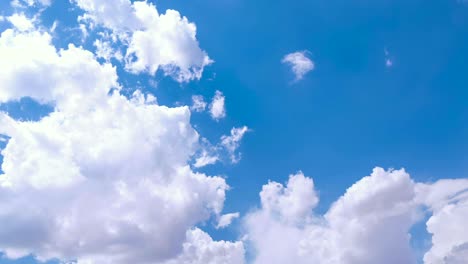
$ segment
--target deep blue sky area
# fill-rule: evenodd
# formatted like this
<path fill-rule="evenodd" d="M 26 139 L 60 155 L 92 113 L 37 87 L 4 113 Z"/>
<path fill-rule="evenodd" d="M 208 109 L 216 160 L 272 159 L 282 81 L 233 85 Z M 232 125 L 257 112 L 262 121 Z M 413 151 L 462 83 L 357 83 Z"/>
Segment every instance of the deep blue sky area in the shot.
<path fill-rule="evenodd" d="M 192 113 L 192 122 L 200 134 L 215 142 L 234 126 L 246 125 L 251 129 L 241 143 L 242 160 L 237 164 L 219 164 L 201 169 L 204 173 L 225 175 L 230 188 L 224 211 L 244 214 L 259 204 L 258 194 L 264 184 L 271 180 L 284 183 L 289 175 L 300 170 L 314 179 L 321 201 L 317 210 L 321 214 L 355 182 L 364 176 L 369 175 L 374 167 L 393 168 L 405 168 L 415 180 L 423 182 L 435 181 L 440 178 L 463 178 L 468 174 L 468 2 L 453 0 L 372 0 L 286 1 L 202 0 L 196 1 L 170 0 L 154 1 L 159 11 L 174 9 L 196 24 L 199 44 L 216 63 L 206 68 L 201 81 L 181 85 L 163 76 L 149 77 L 137 77 L 128 73 L 122 73 L 120 81 L 130 86 L 138 84 L 146 91 L 154 93 L 160 103 L 169 105 L 190 104 L 191 94 L 202 94 L 209 100 L 218 89 L 226 96 L 227 117 L 219 122 L 214 121 L 205 113 Z M 296 82 L 290 68 L 280 62 L 286 53 L 307 50 L 316 67 L 301 80 Z M 51 110 L 27 101 L 15 104 L 1 105 L 0 109 L 26 119 L 35 119 Z M 43 20 L 52 23 L 51 17 L 63 18 L 63 23 L 76 23 L 75 16 L 67 16 L 67 5 L 57 0 L 43 14 Z M 236 220 L 232 226 L 224 230 L 215 230 L 210 222 L 200 226 L 209 232 L 214 239 L 237 239 L 240 234 L 240 220 Z M 415 227 L 416 247 L 423 246 L 427 237 L 424 228 Z M 35 263 L 31 258 L 14 261 L 0 259 L 0 263 Z M 68 38 L 54 39 L 59 47 L 74 39 L 71 33 Z M 3 2 L 0 7 L 5 15 L 12 11 L 10 7 Z M 159 82 L 157 88 L 148 85 L 153 78 Z M 389 68 L 385 62 L 387 58 L 393 62 Z"/>

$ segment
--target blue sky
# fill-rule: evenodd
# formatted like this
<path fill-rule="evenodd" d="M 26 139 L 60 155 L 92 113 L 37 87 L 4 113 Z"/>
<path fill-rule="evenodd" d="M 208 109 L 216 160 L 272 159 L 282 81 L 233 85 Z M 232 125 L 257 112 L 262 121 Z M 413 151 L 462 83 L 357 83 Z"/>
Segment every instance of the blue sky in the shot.
<path fill-rule="evenodd" d="M 215 62 L 204 67 L 202 76 L 188 82 L 180 82 L 164 74 L 161 69 L 153 75 L 146 72 L 129 72 L 124 63 L 115 58 L 109 60 L 115 67 L 122 89 L 120 93 L 130 99 L 135 90 L 154 95 L 159 105 L 173 107 L 192 104 L 191 95 L 202 95 L 209 105 L 217 90 L 225 97 L 226 117 L 215 121 L 207 111 L 191 113 L 190 124 L 217 149 L 220 162 L 193 170 L 212 175 L 222 175 L 230 187 L 226 194 L 223 213 L 239 212 L 240 216 L 228 228 L 216 229 L 216 213 L 196 221 L 191 227 L 199 227 L 215 240 L 244 241 L 247 263 L 267 263 L 264 254 L 274 251 L 255 237 L 254 226 L 249 223 L 269 207 L 260 201 L 259 193 L 269 181 L 286 183 L 290 175 L 300 171 L 312 178 L 320 202 L 313 208 L 314 216 L 321 219 L 346 190 L 377 167 L 397 170 L 404 168 L 414 182 L 430 184 L 442 179 L 460 179 L 453 184 L 464 186 L 468 170 L 468 76 L 467 72 L 468 50 L 468 3 L 456 0 L 434 1 L 411 0 L 293 1 L 260 1 L 223 0 L 173 1 L 152 1 L 161 15 L 168 9 L 175 9 L 196 25 L 196 38 L 200 47 Z M 67 49 L 69 42 L 96 54 L 95 40 L 101 38 L 100 32 L 113 32 L 107 29 L 90 30 L 85 40 L 78 26 L 77 17 L 91 11 L 67 1 L 52 0 L 50 6 L 37 3 L 29 7 L 14 7 L 7 1 L 0 2 L 1 16 L 8 17 L 15 13 L 23 13 L 31 19 L 37 13 L 34 30 L 39 31 L 40 25 L 49 28 L 58 20 L 57 28 L 52 34 L 52 46 Z M 55 111 L 54 103 L 31 99 L 27 95 L 22 99 L 1 100 L 0 109 L 13 119 L 37 121 Z M 438 214 L 421 209 L 423 213 L 407 231 L 412 234 L 411 244 L 417 263 L 423 263 L 423 255 L 435 246 L 425 227 L 428 218 Z M 223 135 L 229 135 L 231 128 L 249 127 L 235 153 L 241 153 L 239 162 L 230 162 L 229 152 L 222 143 L 217 143 Z M 285 55 L 301 51 L 315 66 L 297 81 L 290 65 L 281 62 Z M 0 263 L 38 263 L 32 256 L 16 260 L 0 259 Z M 451 244 L 452 249 L 468 243 L 468 233 Z M 2 31 L 13 27 L 6 18 L 0 24 Z M 0 250 L 10 246 L 0 238 Z M 247 234 L 254 238 L 250 241 L 242 239 Z M 122 43 L 114 42 L 112 48 L 119 48 Z M 29 254 L 38 254 L 31 245 Z M 461 187 L 456 193 L 466 191 L 468 187 Z M 106 61 L 102 58 L 95 58 L 102 64 Z M 431 208 L 431 204 L 425 203 L 424 208 Z M 298 230 L 309 224 L 301 223 Z M 280 219 L 285 211 L 279 210 Z M 0 93 L 10 89 L 7 85 Z"/>

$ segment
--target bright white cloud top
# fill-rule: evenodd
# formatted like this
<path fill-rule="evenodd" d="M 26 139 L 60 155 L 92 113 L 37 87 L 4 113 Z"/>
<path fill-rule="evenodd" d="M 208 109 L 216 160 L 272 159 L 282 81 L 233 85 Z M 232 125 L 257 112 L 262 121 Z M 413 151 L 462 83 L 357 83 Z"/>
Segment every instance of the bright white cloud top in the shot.
<path fill-rule="evenodd" d="M 14 14 L 8 17 L 7 16 L 7 20 L 16 28 L 20 31 L 26 31 L 31 29 L 34 28 L 33 22 L 32 20 L 27 18 L 24 14 Z"/>
<path fill-rule="evenodd" d="M 253 208 L 245 215 L 223 212 L 230 187 L 225 177 L 200 172 L 200 168 L 218 163 L 236 164 L 242 159 L 239 150 L 243 138 L 251 129 L 246 126 L 236 126 L 215 136 L 216 143 L 209 142 L 191 121 L 192 112 L 201 112 L 208 119 L 220 120 L 226 116 L 225 96 L 218 90 L 209 104 L 202 95 L 189 95 L 189 105 L 173 106 L 159 105 L 155 96 L 138 88 L 128 87 L 118 74 L 119 66 L 133 74 L 155 75 L 158 71 L 180 83 L 201 79 L 204 68 L 213 62 L 200 47 L 196 37 L 196 26 L 173 9 L 160 14 L 154 5 L 146 1 L 112 0 L 72 0 L 85 13 L 78 20 L 87 37 L 98 37 L 90 42 L 93 51 L 72 43 L 58 49 L 54 44 L 52 30 L 40 25 L 41 21 L 26 17 L 21 10 L 31 6 L 49 6 L 49 0 L 16 0 L 10 3 L 22 12 L 3 17 L 10 27 L 0 34 L 0 104 L 16 102 L 26 97 L 51 107 L 51 112 L 39 119 L 25 121 L 0 111 L 0 142 L 3 147 L 0 182 L 0 252 L 8 258 L 15 259 L 32 254 L 40 261 L 55 259 L 83 264 L 245 264 L 249 252 L 254 264 L 315 263 L 342 264 L 416 264 L 417 256 L 411 245 L 410 229 L 427 217 L 426 227 L 432 241 L 423 258 L 424 264 L 462 264 L 468 259 L 468 229 L 464 228 L 468 217 L 468 179 L 440 180 L 434 183 L 418 183 L 404 170 L 386 170 L 376 167 L 372 173 L 356 182 L 322 214 L 315 211 L 319 203 L 319 193 L 313 180 L 300 172 L 290 176 L 286 185 L 272 181 L 265 184 L 259 194 L 259 208 Z M 314 64 L 304 51 L 287 54 L 281 62 L 289 64 L 298 81 L 315 68 Z M 219 231 L 239 222 L 243 226 L 236 241 L 216 241 L 205 231 L 208 224 Z"/>
<path fill-rule="evenodd" d="M 58 51 L 52 44 L 51 36 L 46 32 L 28 27 L 28 33 L 17 26 L 18 30 L 7 29 L 0 36 L 1 75 L 0 102 L 10 102 L 29 97 L 41 103 L 54 105 L 54 111 L 38 121 L 22 121 L 13 119 L 5 113 L 0 113 L 0 134 L 8 136 L 9 140 L 2 151 L 3 159 L 0 181 L 0 222 L 0 250 L 13 259 L 33 253 L 40 260 L 56 258 L 66 261 L 73 260 L 83 263 L 243 263 L 244 249 L 242 242 L 216 242 L 195 226 L 213 216 L 221 215 L 228 185 L 223 178 L 195 172 L 190 169 L 188 162 L 199 146 L 199 134 L 191 127 L 189 107 L 170 107 L 156 105 L 154 96 L 142 94 L 138 89 L 129 98 L 121 95 L 116 68 L 109 63 L 101 64 L 90 51 L 72 45 Z M 191 79 L 186 73 L 189 68 L 179 67 L 176 79 L 185 81 Z M 142 2 L 134 4 L 153 12 L 155 7 Z"/>
<path fill-rule="evenodd" d="M 314 70 L 315 66 L 314 62 L 309 58 L 307 56 L 308 51 L 299 51 L 291 53 L 290 53 L 284 56 L 281 62 L 288 65 L 292 68 L 291 69 L 295 76 L 295 80 L 297 81 L 302 80 L 305 75 L 309 72 L 313 70 Z"/>
<path fill-rule="evenodd" d="M 204 51 L 200 49 L 196 36 L 196 26 L 188 21 L 187 17 L 182 17 L 177 10 L 168 10 L 161 15 L 153 4 L 143 1 L 117 0 L 74 0 L 78 6 L 86 12 L 81 19 L 88 27 L 101 26 L 112 32 L 108 40 L 122 44 L 126 47 L 125 55 L 126 69 L 131 72 L 136 73 L 147 72 L 153 75 L 159 70 L 180 82 L 186 82 L 196 79 L 200 79 L 205 66 L 213 62 Z"/>
<path fill-rule="evenodd" d="M 333 264 L 416 263 L 416 256 L 410 245 L 410 228 L 421 220 L 423 208 L 427 207 L 432 215 L 427 223 L 428 229 L 432 236 L 432 247 L 424 256 L 425 264 L 439 263 L 458 264 L 466 260 L 468 236 L 464 230 L 455 227 L 461 227 L 461 221 L 468 218 L 468 180 L 442 180 L 433 184 L 415 183 L 404 170 L 391 170 L 387 171 L 376 167 L 371 175 L 363 178 L 348 189 L 345 194 L 338 199 L 324 215 L 317 215 L 313 211 L 318 202 L 318 196 L 312 180 L 301 173 L 291 175 L 286 187 L 279 183 L 271 182 L 263 186 L 261 194 L 261 208 L 246 217 L 245 225 L 250 239 L 257 253 L 254 263 L 329 263 Z"/>

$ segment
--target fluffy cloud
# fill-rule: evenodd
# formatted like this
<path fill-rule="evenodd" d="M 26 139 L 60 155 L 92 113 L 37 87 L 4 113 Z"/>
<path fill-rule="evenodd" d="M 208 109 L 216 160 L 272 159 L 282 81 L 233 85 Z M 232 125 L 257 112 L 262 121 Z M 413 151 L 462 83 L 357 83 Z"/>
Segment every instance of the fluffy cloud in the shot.
<path fill-rule="evenodd" d="M 295 75 L 295 80 L 297 81 L 301 80 L 304 76 L 306 74 L 311 71 L 315 68 L 314 62 L 306 56 L 307 51 L 300 51 L 292 53 L 291 53 L 284 56 L 281 62 L 288 65 L 292 68 L 291 69 Z"/>
<path fill-rule="evenodd" d="M 171 76 L 179 82 L 185 82 L 195 79 L 200 79 L 205 66 L 213 62 L 200 47 L 196 38 L 196 26 L 185 17 L 181 16 L 177 10 L 167 10 L 164 14 L 160 14 L 154 5 L 145 1 L 136 1 L 132 3 L 130 0 L 73 0 L 77 5 L 85 11 L 84 20 L 90 23 L 102 26 L 112 31 L 114 35 L 114 41 L 116 36 L 128 47 L 125 55 L 126 69 L 134 73 L 147 72 L 154 75 L 158 70 L 162 70 L 165 75 Z"/>
<path fill-rule="evenodd" d="M 318 202 L 317 194 L 315 193 L 313 180 L 304 176 L 302 172 L 299 172 L 298 174 L 290 176 L 289 180 L 286 187 L 276 182 L 269 182 L 268 184 L 264 185 L 260 194 L 262 208 L 271 215 L 281 218 L 282 221 L 294 223 L 306 220 L 309 216 L 311 208 L 315 207 Z"/>
<path fill-rule="evenodd" d="M 415 184 L 404 170 L 394 170 L 386 171 L 377 167 L 370 176 L 365 177 L 349 188 L 343 196 L 338 199 L 324 215 L 313 214 L 313 210 L 319 201 L 312 180 L 301 173 L 291 176 L 286 186 L 272 181 L 264 186 L 260 194 L 261 208 L 249 214 L 245 220 L 245 225 L 250 242 L 254 247 L 256 255 L 254 263 L 328 263 L 332 264 L 377 263 L 417 263 L 410 244 L 410 229 L 421 217 L 422 209 L 427 205 L 433 214 L 427 223 L 428 230 L 432 235 L 433 246 L 425 255 L 424 260 L 426 264 L 446 264 L 461 263 L 466 260 L 468 235 L 462 228 L 468 216 L 467 203 L 468 180 L 442 181 L 432 184 Z"/>
<path fill-rule="evenodd" d="M 211 116 L 214 120 L 218 120 L 223 118 L 226 116 L 225 103 L 225 98 L 222 93 L 223 92 L 217 91 L 216 91 L 209 108 Z"/>
<path fill-rule="evenodd" d="M 3 160 L 0 179 L 0 249 L 11 259 L 33 253 L 40 260 L 55 258 L 63 260 L 76 260 L 80 263 L 114 263 L 243 263 L 243 243 L 237 242 L 213 241 L 207 234 L 193 227 L 221 214 L 228 185 L 222 177 L 210 176 L 192 171 L 188 163 L 199 146 L 199 136 L 190 123 L 190 110 L 186 107 L 171 108 L 157 105 L 154 97 L 137 91 L 128 98 L 120 94 L 115 67 L 98 63 L 92 53 L 72 45 L 62 50 L 55 50 L 48 33 L 7 30 L 0 37 L 1 74 L 0 102 L 7 102 L 29 97 L 40 102 L 54 105 L 54 111 L 38 121 L 30 122 L 14 120 L 5 113 L 0 113 L 0 134 L 8 137 L 6 147 L 2 150 Z"/>
<path fill-rule="evenodd" d="M 116 70 L 109 64 L 101 65 L 94 59 L 94 55 L 90 52 L 71 45 L 67 49 L 58 51 L 51 44 L 51 36 L 47 33 L 42 33 L 37 31 L 22 33 L 9 29 L 1 33 L 0 40 L 0 66 L 2 70 L 0 77 L 0 103 L 19 99 L 23 97 L 30 97 L 42 103 L 55 103 L 58 108 L 78 111 L 94 104 L 100 104 L 107 100 L 106 96 L 110 88 L 118 88 Z"/>
<path fill-rule="evenodd" d="M 242 242 L 213 241 L 210 236 L 199 229 L 195 229 L 187 232 L 187 241 L 183 246 L 183 253 L 181 256 L 174 260 L 169 261 L 163 264 L 221 264 L 244 264 L 244 248 Z"/>
<path fill-rule="evenodd" d="M 20 31 L 25 31 L 30 30 L 34 28 L 33 20 L 29 19 L 23 14 L 16 14 L 16 13 L 12 15 L 8 17 L 7 16 L 7 20 L 16 28 Z"/>
<path fill-rule="evenodd" d="M 420 201 L 428 207 L 432 214 L 426 224 L 428 232 L 432 235 L 432 247 L 424 256 L 425 263 L 430 264 L 458 264 L 465 263 L 468 258 L 468 230 L 464 227 L 468 218 L 468 179 L 461 179 L 457 180 L 441 180 L 433 184 L 418 184 L 418 191 Z"/>

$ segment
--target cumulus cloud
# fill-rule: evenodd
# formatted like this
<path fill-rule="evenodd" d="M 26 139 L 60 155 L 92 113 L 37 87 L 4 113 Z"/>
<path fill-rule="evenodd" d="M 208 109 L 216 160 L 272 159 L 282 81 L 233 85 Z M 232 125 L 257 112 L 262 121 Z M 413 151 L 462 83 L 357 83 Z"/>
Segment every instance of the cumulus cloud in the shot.
<path fill-rule="evenodd" d="M 187 234 L 187 241 L 183 246 L 183 254 L 175 260 L 171 260 L 163 264 L 180 264 L 184 263 L 191 264 L 244 264 L 244 248 L 242 242 L 238 241 L 237 242 L 213 241 L 209 235 L 199 229 L 189 230 Z"/>
<path fill-rule="evenodd" d="M 93 53 L 71 45 L 66 49 L 57 51 L 51 43 L 51 38 L 50 34 L 35 31 L 24 33 L 9 29 L 1 33 L 0 40 L 0 66 L 2 70 L 0 77 L 0 102 L 14 101 L 24 97 L 30 97 L 41 103 L 53 103 L 62 109 L 73 109 L 77 111 L 84 109 L 90 105 L 104 103 L 109 87 L 118 88 L 117 79 L 114 66 L 108 64 L 100 65 L 94 58 Z"/>
<path fill-rule="evenodd" d="M 74 0 L 78 7 L 84 10 L 85 14 L 81 20 L 93 25 L 98 25 L 113 31 L 114 40 L 119 39 L 127 48 L 125 55 L 126 69 L 131 72 L 136 73 L 147 72 L 154 75 L 158 70 L 180 82 L 185 82 L 201 78 L 204 67 L 212 63 L 206 52 L 201 49 L 196 38 L 196 26 L 185 17 L 181 16 L 177 10 L 168 10 L 161 15 L 153 4 L 145 1 L 136 1 L 132 3 L 130 0 Z"/>
<path fill-rule="evenodd" d="M 307 51 L 298 51 L 285 55 L 282 60 L 282 63 L 289 65 L 295 76 L 295 80 L 298 81 L 302 79 L 303 79 L 304 75 L 313 70 L 314 70 L 315 66 L 313 61 L 309 58 L 307 56 Z"/>
<path fill-rule="evenodd" d="M 51 43 L 51 36 L 42 32 L 21 32 L 9 29 L 2 33 L 0 39 L 1 72 L 0 102 L 10 102 L 26 97 L 54 106 L 54 111 L 38 121 L 26 121 L 15 120 L 5 113 L 0 113 L 0 134 L 9 137 L 2 152 L 3 160 L 0 180 L 0 250 L 13 259 L 33 253 L 40 260 L 55 258 L 65 261 L 76 260 L 80 263 L 92 264 L 163 263 L 243 263 L 243 242 L 213 241 L 208 235 L 193 226 L 221 214 L 228 186 L 224 178 L 193 172 L 188 163 L 198 147 L 199 136 L 190 123 L 190 110 L 186 107 L 170 108 L 156 104 L 155 97 L 138 91 L 127 97 L 120 94 L 116 70 L 112 65 L 98 63 L 91 52 L 72 45 L 65 49 L 57 50 Z"/>
<path fill-rule="evenodd" d="M 221 91 L 216 91 L 209 108 L 211 116 L 214 120 L 218 120 L 223 118 L 226 116 L 225 103 L 225 98 Z"/>
<path fill-rule="evenodd" d="M 464 227 L 468 218 L 468 179 L 449 180 L 445 179 L 432 184 L 419 184 L 418 187 L 419 198 L 422 203 L 428 207 L 432 215 L 426 223 L 428 232 L 432 235 L 432 246 L 428 252 L 424 255 L 424 262 L 428 264 L 460 264 L 467 261 L 468 253 L 468 230 Z"/>
<path fill-rule="evenodd" d="M 318 202 L 317 194 L 315 193 L 313 180 L 304 176 L 305 175 L 301 172 L 294 175 L 290 175 L 289 180 L 286 187 L 279 183 L 275 182 L 269 182 L 268 184 L 264 185 L 260 194 L 262 208 L 270 214 L 281 218 L 282 221 L 294 223 L 306 220 L 309 216 L 311 208 L 315 207 Z"/>
<path fill-rule="evenodd" d="M 416 263 L 416 257 L 410 243 L 409 229 L 421 219 L 422 211 L 425 206 L 429 207 L 432 215 L 427 224 L 428 230 L 432 235 L 432 247 L 426 254 L 423 261 L 427 264 L 463 263 L 459 260 L 466 260 L 468 235 L 463 228 L 467 216 L 468 180 L 442 181 L 432 184 L 416 184 L 404 170 L 392 170 L 386 171 L 380 168 L 375 168 L 371 175 L 363 178 L 349 188 L 344 195 L 339 198 L 323 216 L 312 212 L 318 202 L 318 197 L 312 180 L 301 173 L 291 175 L 286 186 L 272 181 L 264 186 L 260 194 L 261 207 L 247 216 L 244 221 L 248 237 L 255 250 L 255 263 L 328 263 L 332 264 L 399 263 Z"/>
<path fill-rule="evenodd" d="M 207 104 L 204 99 L 203 96 L 199 95 L 193 95 L 192 98 L 192 106 L 189 108 L 193 111 L 197 112 L 201 112 L 205 110 L 207 105 Z"/>
<path fill-rule="evenodd" d="M 33 20 L 28 18 L 23 14 L 18 14 L 16 13 L 8 17 L 7 18 L 7 19 L 14 27 L 20 31 L 25 31 L 30 30 L 34 28 Z"/>

